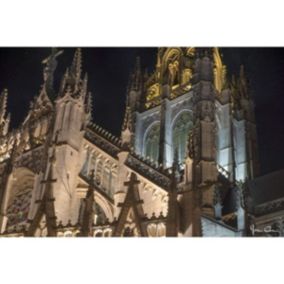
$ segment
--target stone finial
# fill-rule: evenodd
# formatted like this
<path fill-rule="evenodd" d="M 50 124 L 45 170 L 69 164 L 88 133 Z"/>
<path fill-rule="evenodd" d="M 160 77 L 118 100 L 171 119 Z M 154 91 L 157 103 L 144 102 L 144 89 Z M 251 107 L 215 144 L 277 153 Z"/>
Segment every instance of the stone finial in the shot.
<path fill-rule="evenodd" d="M 77 48 L 74 55 L 73 61 L 71 66 L 70 71 L 72 75 L 75 79 L 76 83 L 77 84 L 81 78 L 82 66 L 82 55 L 81 48 Z"/>

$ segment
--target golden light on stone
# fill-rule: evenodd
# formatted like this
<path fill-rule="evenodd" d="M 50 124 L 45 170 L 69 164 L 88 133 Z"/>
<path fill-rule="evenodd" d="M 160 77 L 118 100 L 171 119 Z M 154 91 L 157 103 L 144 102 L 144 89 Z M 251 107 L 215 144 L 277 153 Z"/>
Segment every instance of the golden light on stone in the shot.
<path fill-rule="evenodd" d="M 214 83 L 215 87 L 218 92 L 221 92 L 224 86 L 226 79 L 226 67 L 227 66 L 223 65 L 220 53 L 218 48 L 214 48 L 213 51 L 214 65 Z"/>
<path fill-rule="evenodd" d="M 145 85 L 148 86 L 146 91 L 144 107 L 147 109 L 154 107 L 160 104 L 161 88 L 161 82 L 167 82 L 171 89 L 170 99 L 173 99 L 177 97 L 190 90 L 191 86 L 190 82 L 193 74 L 191 59 L 195 53 L 195 48 L 192 47 L 188 48 L 182 48 L 174 47 L 172 48 L 160 48 L 158 52 L 157 60 L 156 69 L 154 73 L 148 80 Z M 186 58 L 186 62 L 183 61 L 183 58 Z M 153 77 L 155 79 L 153 82 Z"/>
<path fill-rule="evenodd" d="M 160 102 L 159 98 L 160 96 L 160 85 L 157 83 L 149 87 L 149 88 L 147 92 L 146 99 L 145 107 L 148 108 L 158 105 Z"/>

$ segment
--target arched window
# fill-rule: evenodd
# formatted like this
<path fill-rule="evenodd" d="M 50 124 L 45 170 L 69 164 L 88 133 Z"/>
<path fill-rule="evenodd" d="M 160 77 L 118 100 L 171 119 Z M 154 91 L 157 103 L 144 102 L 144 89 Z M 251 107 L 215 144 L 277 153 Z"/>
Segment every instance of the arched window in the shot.
<path fill-rule="evenodd" d="M 153 125 L 146 135 L 145 144 L 145 148 L 144 154 L 145 152 L 145 157 L 148 157 L 154 161 L 158 161 L 159 145 L 159 138 L 160 126 L 157 122 L 157 124 Z"/>
<path fill-rule="evenodd" d="M 185 160 L 187 151 L 186 150 L 189 133 L 192 128 L 192 118 L 190 112 L 182 112 L 176 120 L 173 126 L 173 132 L 172 130 L 173 138 L 173 148 L 172 146 L 173 154 L 173 156 L 176 149 L 178 153 L 178 159 L 181 164 Z"/>

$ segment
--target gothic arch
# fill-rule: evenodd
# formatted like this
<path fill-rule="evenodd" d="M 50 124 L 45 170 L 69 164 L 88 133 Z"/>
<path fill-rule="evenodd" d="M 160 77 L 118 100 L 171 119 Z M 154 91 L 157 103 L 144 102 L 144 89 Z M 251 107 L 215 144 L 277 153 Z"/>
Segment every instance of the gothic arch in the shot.
<path fill-rule="evenodd" d="M 95 190 L 94 193 L 94 200 L 100 207 L 103 211 L 107 218 L 112 221 L 114 217 L 114 206 L 111 199 L 108 199 L 106 195 L 104 194 L 102 190 Z M 77 186 L 77 192 L 79 196 L 81 199 L 85 198 L 86 193 L 88 189 L 88 180 L 84 179 L 86 178 L 79 177 L 80 180 L 78 185 Z"/>
<path fill-rule="evenodd" d="M 172 127 L 171 125 L 172 133 L 172 154 L 174 158 L 174 153 L 177 149 L 179 162 L 183 162 L 186 156 L 186 150 L 189 133 L 193 126 L 192 117 L 192 112 L 189 110 L 181 110 L 175 117 L 172 122 Z"/>
<path fill-rule="evenodd" d="M 107 201 L 101 194 L 96 191 L 95 192 L 95 201 L 100 207 L 104 213 L 107 219 L 110 219 L 108 220 L 112 221 L 114 217 L 114 213 L 113 206 L 111 206 L 110 202 Z"/>
<path fill-rule="evenodd" d="M 159 148 L 160 125 L 160 122 L 156 121 L 149 125 L 145 132 L 143 140 L 143 153 L 145 157 L 149 157 L 153 160 L 156 161 L 158 160 Z"/>
<path fill-rule="evenodd" d="M 169 62 L 170 61 L 174 59 L 178 59 L 179 60 L 182 55 L 182 50 L 179 48 L 168 48 L 165 53 L 163 57 L 163 61 L 162 59 L 163 65 L 163 71 L 165 71 Z"/>

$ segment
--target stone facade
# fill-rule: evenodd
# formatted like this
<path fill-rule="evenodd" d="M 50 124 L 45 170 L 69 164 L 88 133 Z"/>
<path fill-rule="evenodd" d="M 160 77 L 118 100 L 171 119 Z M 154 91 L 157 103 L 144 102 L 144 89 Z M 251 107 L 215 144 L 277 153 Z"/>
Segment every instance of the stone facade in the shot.
<path fill-rule="evenodd" d="M 150 75 L 143 73 L 138 59 L 130 80 L 127 92 L 125 117 L 120 137 L 115 137 L 109 132 L 92 122 L 92 97 L 88 89 L 88 76 L 82 72 L 82 50 L 77 48 L 72 63 L 62 78 L 59 90 L 53 89 L 53 77 L 57 64 L 57 58 L 63 52 L 53 49 L 49 57 L 44 60 L 43 85 L 39 95 L 32 104 L 28 115 L 21 126 L 15 131 L 9 131 L 9 116 L 5 113 L 8 93 L 5 89 L 0 98 L 0 199 L 1 203 L 0 232 L 2 236 L 184 236 L 247 236 L 250 222 L 245 183 L 258 175 L 257 143 L 253 104 L 242 66 L 239 78 L 229 80 L 218 48 L 158 48 L 155 72 Z"/>

